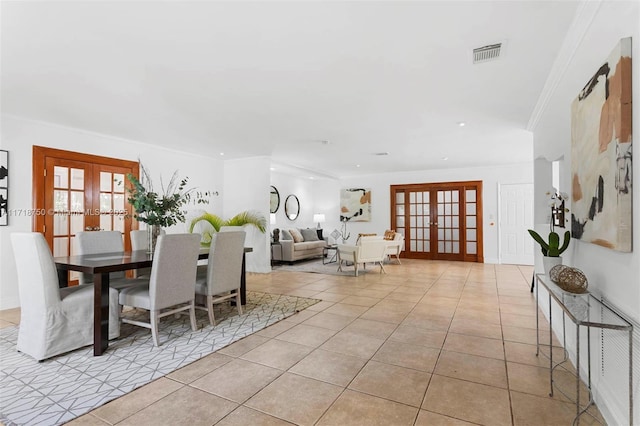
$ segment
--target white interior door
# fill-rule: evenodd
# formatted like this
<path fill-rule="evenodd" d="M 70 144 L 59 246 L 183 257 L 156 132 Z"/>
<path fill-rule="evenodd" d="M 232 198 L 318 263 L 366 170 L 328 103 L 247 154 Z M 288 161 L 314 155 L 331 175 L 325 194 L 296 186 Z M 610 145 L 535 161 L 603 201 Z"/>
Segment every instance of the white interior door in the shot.
<path fill-rule="evenodd" d="M 507 264 L 513 264 L 534 265 L 534 243 L 527 230 L 533 228 L 533 184 L 506 184 L 500 186 L 500 211 L 499 224 L 500 246 L 500 263 Z"/>

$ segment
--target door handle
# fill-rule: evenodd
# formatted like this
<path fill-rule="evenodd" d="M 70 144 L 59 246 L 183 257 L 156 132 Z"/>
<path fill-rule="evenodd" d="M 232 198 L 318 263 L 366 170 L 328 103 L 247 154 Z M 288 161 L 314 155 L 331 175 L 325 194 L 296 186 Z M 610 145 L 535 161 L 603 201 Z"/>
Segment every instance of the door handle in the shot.
<path fill-rule="evenodd" d="M 99 231 L 102 229 L 98 226 L 92 227 L 90 226 L 88 226 L 84 229 L 87 231 Z"/>

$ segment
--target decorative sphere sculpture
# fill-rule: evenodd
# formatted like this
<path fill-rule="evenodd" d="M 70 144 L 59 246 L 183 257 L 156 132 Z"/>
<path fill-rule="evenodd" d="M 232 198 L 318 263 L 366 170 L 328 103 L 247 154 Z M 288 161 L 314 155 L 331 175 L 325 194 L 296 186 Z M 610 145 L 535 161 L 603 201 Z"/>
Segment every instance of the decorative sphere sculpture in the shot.
<path fill-rule="evenodd" d="M 562 290 L 573 293 L 580 294 L 587 292 L 588 282 L 586 277 L 582 271 L 576 268 L 563 265 L 556 265 L 550 270 L 549 275 L 551 280 L 559 286 Z"/>

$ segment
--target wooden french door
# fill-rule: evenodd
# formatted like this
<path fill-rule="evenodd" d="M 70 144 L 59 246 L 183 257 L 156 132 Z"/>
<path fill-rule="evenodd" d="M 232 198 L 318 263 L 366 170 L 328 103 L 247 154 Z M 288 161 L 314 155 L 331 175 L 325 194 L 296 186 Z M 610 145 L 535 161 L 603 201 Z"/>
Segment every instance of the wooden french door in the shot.
<path fill-rule="evenodd" d="M 477 181 L 397 185 L 391 185 L 391 228 L 403 234 L 405 238 L 404 257 L 410 258 L 483 262 L 482 217 L 482 181 Z"/>
<path fill-rule="evenodd" d="M 130 249 L 129 232 L 135 224 L 129 215 L 131 208 L 127 200 L 125 188 L 127 174 L 131 173 L 137 177 L 139 173 L 139 166 L 137 162 L 97 156 L 36 146 L 33 146 L 33 198 L 34 212 L 43 213 L 34 215 L 33 230 L 44 234 L 54 256 L 74 255 L 74 246 L 73 241 L 76 233 L 82 231 L 117 230 L 123 233 L 125 249 Z"/>

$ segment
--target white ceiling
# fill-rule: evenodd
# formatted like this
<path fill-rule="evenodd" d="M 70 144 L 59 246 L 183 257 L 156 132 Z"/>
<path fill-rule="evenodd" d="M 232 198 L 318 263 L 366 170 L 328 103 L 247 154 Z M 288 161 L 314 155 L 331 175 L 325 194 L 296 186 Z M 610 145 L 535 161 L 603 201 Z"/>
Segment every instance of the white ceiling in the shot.
<path fill-rule="evenodd" d="M 276 162 L 334 177 L 383 172 L 523 162 L 532 160 L 532 137 L 526 126 L 579 4 L 574 1 L 447 1 L 259 2 L 53 1 L 43 2 L 1 2 L 1 100 L 4 113 L 119 137 L 216 156 L 224 152 L 224 159 L 268 155 Z M 471 49 L 498 42 L 505 42 L 501 59 L 473 66 Z"/>

